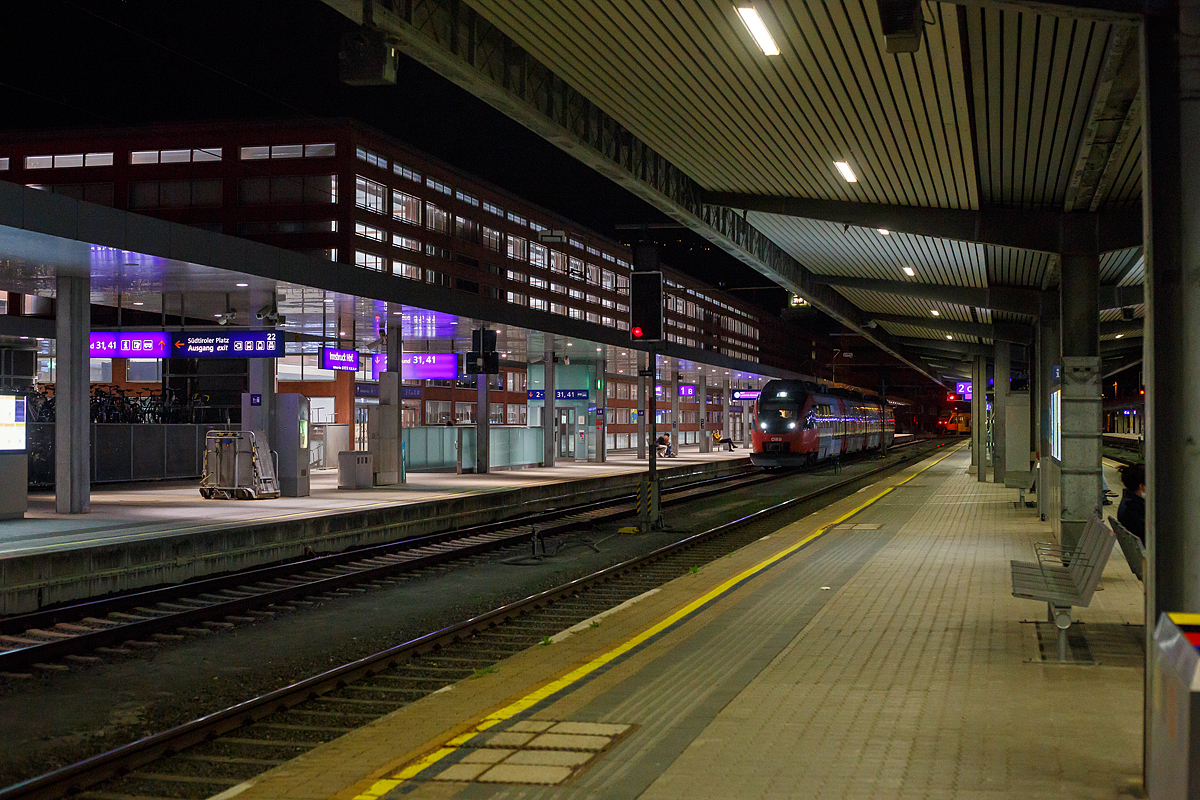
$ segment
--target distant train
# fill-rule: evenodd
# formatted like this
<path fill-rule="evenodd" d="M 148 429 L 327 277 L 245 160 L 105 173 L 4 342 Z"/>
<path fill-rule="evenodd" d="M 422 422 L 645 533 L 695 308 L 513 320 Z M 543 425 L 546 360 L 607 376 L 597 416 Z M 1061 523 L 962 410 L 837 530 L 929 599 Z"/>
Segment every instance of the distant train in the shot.
<path fill-rule="evenodd" d="M 895 417 L 890 407 L 882 407 L 879 401 L 839 390 L 825 391 L 808 381 L 772 380 L 764 386 L 754 406 L 751 462 L 758 466 L 775 467 L 810 465 L 822 460 L 881 447 L 884 443 L 891 444 L 895 433 Z"/>
<path fill-rule="evenodd" d="M 954 435 L 965 435 L 971 433 L 971 413 L 954 410 L 948 410 L 942 412 L 938 420 L 938 424 L 942 432 Z"/>

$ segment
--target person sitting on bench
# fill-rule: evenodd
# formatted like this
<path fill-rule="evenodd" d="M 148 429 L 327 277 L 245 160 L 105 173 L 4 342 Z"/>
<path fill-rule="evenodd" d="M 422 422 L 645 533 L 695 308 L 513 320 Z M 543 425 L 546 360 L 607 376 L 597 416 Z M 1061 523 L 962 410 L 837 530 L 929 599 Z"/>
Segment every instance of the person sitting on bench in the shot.
<path fill-rule="evenodd" d="M 719 431 L 714 431 L 712 435 L 714 443 L 718 448 L 722 445 L 728 445 L 728 452 L 733 452 L 735 447 L 732 439 L 726 436 L 724 438 Z"/>
<path fill-rule="evenodd" d="M 674 455 L 670 441 L 670 434 L 663 434 L 656 440 L 656 449 L 658 457 L 668 457 Z"/>

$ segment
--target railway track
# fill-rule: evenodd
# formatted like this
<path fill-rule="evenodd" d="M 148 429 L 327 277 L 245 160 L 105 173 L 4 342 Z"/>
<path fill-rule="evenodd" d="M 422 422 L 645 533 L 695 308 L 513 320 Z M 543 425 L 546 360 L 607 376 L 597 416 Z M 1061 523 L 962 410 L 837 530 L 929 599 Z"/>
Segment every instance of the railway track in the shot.
<path fill-rule="evenodd" d="M 45 775 L 0 790 L 0 800 L 71 796 L 104 800 L 132 800 L 149 797 L 211 797 L 300 754 L 457 681 L 488 670 L 493 664 L 698 567 L 737 549 L 778 527 L 778 517 L 793 508 L 900 466 L 892 463 L 742 517 L 643 555 L 228 708 Z"/>
<path fill-rule="evenodd" d="M 532 539 L 549 540 L 588 528 L 600 519 L 634 513 L 634 498 L 622 497 L 603 501 L 589 502 L 481 526 L 416 537 L 381 545 L 64 607 L 0 620 L 0 674 L 27 676 L 31 670 L 58 670 L 100 662 L 103 657 L 123 655 L 190 636 L 196 636 L 293 609 L 294 605 L 377 588 L 398 576 L 530 543 Z M 663 493 L 664 506 L 735 490 L 748 484 L 780 478 L 752 467 L 733 475 L 670 486 Z"/>

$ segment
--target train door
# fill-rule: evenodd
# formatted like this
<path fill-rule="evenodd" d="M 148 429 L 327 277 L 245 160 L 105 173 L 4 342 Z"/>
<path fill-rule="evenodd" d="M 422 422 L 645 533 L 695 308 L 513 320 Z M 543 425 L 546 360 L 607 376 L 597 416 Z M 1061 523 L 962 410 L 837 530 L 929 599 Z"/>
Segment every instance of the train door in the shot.
<path fill-rule="evenodd" d="M 573 459 L 575 455 L 575 435 L 576 431 L 575 416 L 575 409 L 571 406 L 563 408 L 556 408 L 558 428 L 558 459 Z"/>

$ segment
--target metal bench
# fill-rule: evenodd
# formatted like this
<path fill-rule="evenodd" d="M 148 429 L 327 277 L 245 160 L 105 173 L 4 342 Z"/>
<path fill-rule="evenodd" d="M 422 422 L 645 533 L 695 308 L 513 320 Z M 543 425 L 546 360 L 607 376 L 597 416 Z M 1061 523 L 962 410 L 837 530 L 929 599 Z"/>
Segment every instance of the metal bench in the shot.
<path fill-rule="evenodd" d="M 1058 652 L 1060 661 L 1066 661 L 1067 647 L 1066 633 L 1071 624 L 1071 607 L 1088 607 L 1115 543 L 1115 534 L 1094 515 L 1086 526 L 1077 548 L 1067 548 L 1051 543 L 1036 543 L 1037 562 L 1011 561 L 1013 596 L 1047 602 L 1049 620 L 1058 627 Z"/>
<path fill-rule="evenodd" d="M 1107 521 L 1114 532 L 1117 541 L 1134 575 L 1144 583 L 1144 578 L 1146 558 L 1145 545 L 1140 539 L 1125 528 L 1116 518 L 1109 516 Z"/>

